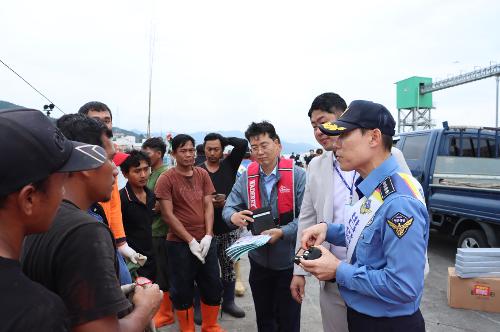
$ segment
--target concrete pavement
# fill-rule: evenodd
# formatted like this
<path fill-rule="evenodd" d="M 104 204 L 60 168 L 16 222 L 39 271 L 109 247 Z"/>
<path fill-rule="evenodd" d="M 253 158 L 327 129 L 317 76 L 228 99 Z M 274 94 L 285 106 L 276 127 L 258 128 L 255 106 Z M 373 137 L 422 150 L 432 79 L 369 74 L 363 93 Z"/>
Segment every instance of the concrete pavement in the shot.
<path fill-rule="evenodd" d="M 489 313 L 469 310 L 455 309 L 448 307 L 446 294 L 447 290 L 447 268 L 454 265 L 456 249 L 454 241 L 436 232 L 431 232 L 428 253 L 430 264 L 430 272 L 425 284 L 424 293 L 420 307 L 426 322 L 427 332 L 450 332 L 463 331 L 486 332 L 500 332 L 500 314 Z M 242 273 L 245 277 L 247 290 L 244 297 L 236 299 L 237 304 L 245 310 L 247 316 L 242 319 L 235 319 L 224 313 L 220 319 L 221 326 L 228 331 L 257 331 L 255 320 L 255 314 L 248 282 L 249 267 L 248 258 L 244 257 L 241 264 Z M 306 297 L 302 306 L 301 321 L 301 330 L 309 332 L 322 331 L 321 316 L 319 305 L 319 289 L 317 280 L 309 276 L 306 286 Z M 160 329 L 161 332 L 179 331 L 175 325 Z M 201 331 L 199 326 L 196 331 Z"/>

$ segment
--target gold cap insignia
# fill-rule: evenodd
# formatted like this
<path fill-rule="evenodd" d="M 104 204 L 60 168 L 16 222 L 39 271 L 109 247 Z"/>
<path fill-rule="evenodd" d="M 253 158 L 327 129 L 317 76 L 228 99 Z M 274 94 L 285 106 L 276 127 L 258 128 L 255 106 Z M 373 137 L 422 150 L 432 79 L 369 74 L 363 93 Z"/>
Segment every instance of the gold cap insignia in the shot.
<path fill-rule="evenodd" d="M 329 122 L 325 122 L 327 123 L 322 124 L 323 128 L 324 128 L 331 131 L 342 131 L 346 129 L 345 127 L 341 127 L 337 126 L 337 124 Z"/>

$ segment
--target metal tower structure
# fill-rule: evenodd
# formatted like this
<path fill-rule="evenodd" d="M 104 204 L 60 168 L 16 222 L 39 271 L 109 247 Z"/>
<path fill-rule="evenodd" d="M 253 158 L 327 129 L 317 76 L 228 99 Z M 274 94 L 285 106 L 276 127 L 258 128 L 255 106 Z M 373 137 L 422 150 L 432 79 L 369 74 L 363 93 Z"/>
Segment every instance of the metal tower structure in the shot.
<path fill-rule="evenodd" d="M 398 132 L 406 132 L 408 129 L 412 131 L 432 128 L 431 114 L 432 104 L 432 92 L 441 90 L 464 84 L 491 77 L 496 76 L 496 127 L 498 127 L 498 107 L 500 71 L 500 64 L 495 64 L 466 73 L 439 81 L 433 82 L 431 78 L 419 77 L 412 77 L 397 83 Z"/>

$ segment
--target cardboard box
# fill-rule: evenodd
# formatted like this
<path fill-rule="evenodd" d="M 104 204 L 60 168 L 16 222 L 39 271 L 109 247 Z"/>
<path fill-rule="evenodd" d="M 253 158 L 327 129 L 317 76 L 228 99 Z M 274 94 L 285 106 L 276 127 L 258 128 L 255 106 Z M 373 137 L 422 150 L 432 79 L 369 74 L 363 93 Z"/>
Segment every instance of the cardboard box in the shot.
<path fill-rule="evenodd" d="M 463 279 L 457 276 L 454 267 L 448 267 L 448 288 L 447 293 L 448 301 L 448 305 L 453 308 L 457 308 L 468 309 L 500 313 L 500 278 L 492 277 L 470 278 Z"/>

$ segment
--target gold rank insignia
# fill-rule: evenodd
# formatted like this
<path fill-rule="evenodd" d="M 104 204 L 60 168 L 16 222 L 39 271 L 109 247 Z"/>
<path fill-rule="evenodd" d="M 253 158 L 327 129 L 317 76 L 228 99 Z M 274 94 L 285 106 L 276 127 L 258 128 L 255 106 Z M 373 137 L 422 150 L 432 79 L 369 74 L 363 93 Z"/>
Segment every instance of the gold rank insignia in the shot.
<path fill-rule="evenodd" d="M 399 212 L 398 211 L 392 218 L 387 220 L 387 223 L 391 228 L 394 232 L 398 238 L 402 238 L 407 232 L 413 223 L 414 218 L 412 217 L 408 217 L 403 214 Z"/>
<path fill-rule="evenodd" d="M 337 124 L 329 122 L 325 122 L 327 123 L 323 123 L 322 126 L 326 129 L 332 131 L 342 131 L 346 129 L 345 127 L 341 127 L 337 126 Z"/>
<path fill-rule="evenodd" d="M 372 200 L 368 199 L 360 206 L 360 214 L 366 214 L 371 213 L 370 207 L 371 205 L 371 201 Z"/>

